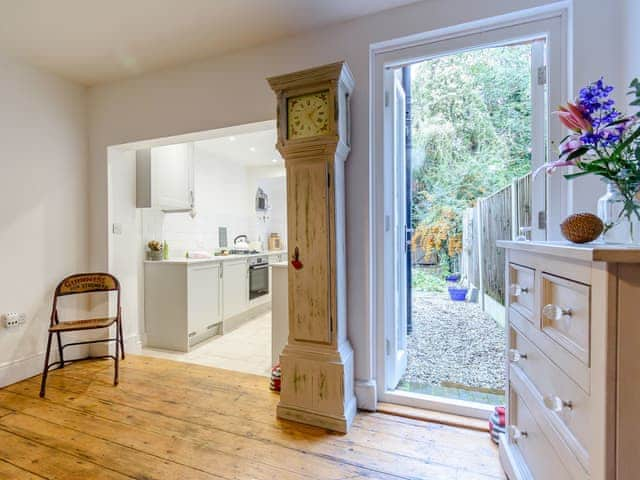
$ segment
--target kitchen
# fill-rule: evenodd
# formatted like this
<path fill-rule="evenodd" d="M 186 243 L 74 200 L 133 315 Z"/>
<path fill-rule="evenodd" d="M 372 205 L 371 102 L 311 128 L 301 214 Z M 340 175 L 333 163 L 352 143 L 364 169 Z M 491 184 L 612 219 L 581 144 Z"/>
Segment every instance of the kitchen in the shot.
<path fill-rule="evenodd" d="M 144 330 L 141 341 L 142 354 L 268 376 L 287 339 L 287 319 L 286 184 L 284 162 L 275 148 L 276 129 L 268 128 L 195 141 L 135 149 L 136 212 L 141 246 L 140 301 Z M 273 325 L 272 305 L 279 313 Z"/>

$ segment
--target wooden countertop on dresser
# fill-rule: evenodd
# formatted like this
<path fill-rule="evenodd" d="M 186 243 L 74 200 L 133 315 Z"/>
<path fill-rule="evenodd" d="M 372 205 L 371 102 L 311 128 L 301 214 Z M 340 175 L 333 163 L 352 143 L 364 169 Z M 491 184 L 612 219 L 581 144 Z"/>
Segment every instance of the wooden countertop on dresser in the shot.
<path fill-rule="evenodd" d="M 562 257 L 562 258 L 586 261 L 597 261 L 609 263 L 640 263 L 640 246 L 633 247 L 622 244 L 608 244 L 598 243 L 576 244 L 565 241 L 550 241 L 546 242 L 534 241 L 514 241 L 500 240 L 496 242 L 498 247 L 516 250 L 524 250 L 537 253 Z"/>

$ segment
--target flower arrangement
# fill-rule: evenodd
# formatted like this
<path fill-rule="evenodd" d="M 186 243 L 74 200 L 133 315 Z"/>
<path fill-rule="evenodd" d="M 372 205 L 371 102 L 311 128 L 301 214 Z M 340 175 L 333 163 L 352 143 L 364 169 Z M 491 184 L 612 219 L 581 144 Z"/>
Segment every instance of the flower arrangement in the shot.
<path fill-rule="evenodd" d="M 544 165 L 536 171 L 534 175 L 543 169 L 552 174 L 558 167 L 573 167 L 574 171 L 564 175 L 567 180 L 590 174 L 600 176 L 615 189 L 621 206 L 614 218 L 603 218 L 605 225 L 605 233 L 624 219 L 628 221 L 631 229 L 634 221 L 640 221 L 640 204 L 636 198 L 640 185 L 640 113 L 630 116 L 625 116 L 617 110 L 611 94 L 614 89 L 601 78 L 581 89 L 576 100 L 560 107 L 556 113 L 559 120 L 572 132 L 561 141 L 559 158 Z M 636 78 L 631 82 L 628 94 L 634 98 L 629 105 L 636 107 L 640 106 L 640 81 Z"/>

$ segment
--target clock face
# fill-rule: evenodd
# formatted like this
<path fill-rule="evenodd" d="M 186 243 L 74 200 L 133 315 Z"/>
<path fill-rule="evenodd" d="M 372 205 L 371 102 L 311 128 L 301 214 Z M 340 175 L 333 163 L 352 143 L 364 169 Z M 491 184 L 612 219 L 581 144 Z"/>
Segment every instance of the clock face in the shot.
<path fill-rule="evenodd" d="M 288 139 L 296 139 L 329 134 L 329 90 L 287 98 L 287 105 Z"/>

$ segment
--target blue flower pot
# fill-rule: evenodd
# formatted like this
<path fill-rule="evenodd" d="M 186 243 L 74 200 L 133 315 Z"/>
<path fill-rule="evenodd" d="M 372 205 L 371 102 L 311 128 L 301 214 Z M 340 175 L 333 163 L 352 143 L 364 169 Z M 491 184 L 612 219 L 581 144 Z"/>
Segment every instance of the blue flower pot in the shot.
<path fill-rule="evenodd" d="M 453 301 L 464 301 L 466 300 L 466 296 L 468 292 L 468 288 L 463 288 L 449 287 L 448 290 L 450 298 Z"/>
<path fill-rule="evenodd" d="M 445 280 L 448 282 L 454 282 L 454 283 L 459 281 L 461 277 L 459 273 L 454 273 L 456 274 L 451 274 L 447 276 Z"/>

